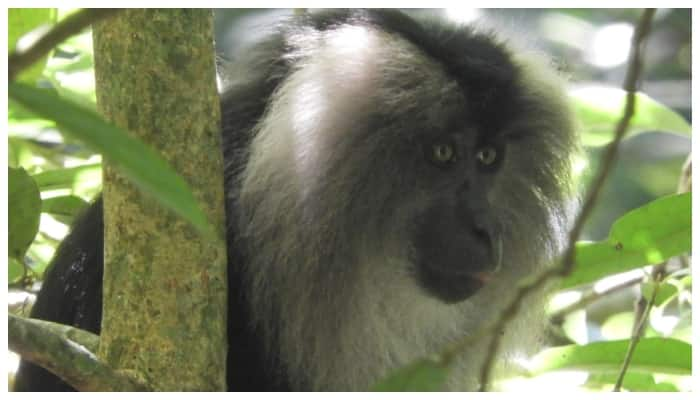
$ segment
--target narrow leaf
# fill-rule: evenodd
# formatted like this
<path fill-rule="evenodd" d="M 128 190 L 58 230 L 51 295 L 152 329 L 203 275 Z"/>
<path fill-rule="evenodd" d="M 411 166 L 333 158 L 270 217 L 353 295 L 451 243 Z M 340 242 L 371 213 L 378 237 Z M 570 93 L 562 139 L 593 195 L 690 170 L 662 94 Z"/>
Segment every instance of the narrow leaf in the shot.
<path fill-rule="evenodd" d="M 58 189 L 73 188 L 76 182 L 90 180 L 97 181 L 101 181 L 101 174 L 102 172 L 101 163 L 96 163 L 73 167 L 46 171 L 33 175 L 33 177 L 41 192 L 45 191 Z"/>
<path fill-rule="evenodd" d="M 163 204 L 190 222 L 202 232 L 209 234 L 213 232 L 189 187 L 182 177 L 175 173 L 165 160 L 153 150 L 115 126 L 107 122 L 94 112 L 60 98 L 54 93 L 18 83 L 10 83 L 9 88 L 10 99 L 40 116 L 55 121 L 64 128 L 66 134 L 82 141 L 91 148 L 101 153 L 134 183 L 146 192 L 151 194 Z"/>
<path fill-rule="evenodd" d="M 534 373 L 540 373 L 558 370 L 577 370 L 598 373 L 607 373 L 620 371 L 630 340 L 616 340 L 618 341 L 597 342 L 581 345 L 573 345 L 550 348 L 536 355 L 531 361 L 530 370 Z M 659 373 L 689 375 L 692 373 L 691 362 L 692 347 L 689 343 L 674 339 L 666 338 L 642 338 L 638 344 L 633 355 L 629 370 L 635 372 Z"/>
<path fill-rule="evenodd" d="M 60 196 L 44 199 L 42 203 L 42 212 L 50 214 L 60 221 L 68 225 L 70 225 L 73 220 L 88 204 L 88 203 L 78 196 L 70 195 L 65 196 Z"/>

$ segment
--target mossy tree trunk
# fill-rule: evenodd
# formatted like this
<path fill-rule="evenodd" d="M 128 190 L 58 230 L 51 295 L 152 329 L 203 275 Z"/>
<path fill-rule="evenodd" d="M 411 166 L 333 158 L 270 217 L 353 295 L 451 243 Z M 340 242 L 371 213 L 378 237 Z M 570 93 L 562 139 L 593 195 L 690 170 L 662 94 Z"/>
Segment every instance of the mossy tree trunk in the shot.
<path fill-rule="evenodd" d="M 182 391 L 196 390 L 215 391 L 225 390 L 226 345 L 226 256 L 224 244 L 207 242 L 188 224 L 131 184 L 105 161 L 104 186 L 105 259 L 102 330 L 98 356 L 113 368 L 133 374 L 155 390 Z M 216 88 L 212 13 L 208 10 L 139 10 L 134 8 L 93 27 L 97 100 L 99 111 L 109 120 L 132 133 L 161 153 L 192 187 L 209 220 L 217 223 L 216 232 L 223 238 L 225 230 L 222 156 L 220 145 L 218 98 Z"/>

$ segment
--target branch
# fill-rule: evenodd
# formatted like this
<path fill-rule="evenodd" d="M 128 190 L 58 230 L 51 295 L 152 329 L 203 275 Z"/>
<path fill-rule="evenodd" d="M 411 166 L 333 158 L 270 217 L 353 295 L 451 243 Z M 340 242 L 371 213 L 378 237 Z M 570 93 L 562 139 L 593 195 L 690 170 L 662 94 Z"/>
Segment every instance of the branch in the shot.
<path fill-rule="evenodd" d="M 692 153 L 688 155 L 688 156 L 682 168 L 681 177 L 678 187 L 677 193 L 681 193 L 690 192 L 692 189 Z M 688 255 L 686 254 L 679 257 L 680 262 L 683 268 L 689 268 L 689 262 Z"/>
<path fill-rule="evenodd" d="M 577 301 L 553 312 L 550 316 L 550 320 L 557 322 L 562 321 L 565 316 L 573 312 L 584 308 L 602 298 L 619 291 L 639 284 L 644 280 L 644 276 L 632 278 L 619 283 L 604 290 L 598 291 L 592 290 L 584 295 Z"/>
<path fill-rule="evenodd" d="M 659 290 L 659 284 L 667 277 L 667 262 L 663 262 L 653 267 L 651 278 L 654 283 L 653 291 L 650 299 L 646 300 L 642 293 L 637 303 L 637 309 L 635 315 L 635 323 L 634 328 L 626 354 L 613 391 L 618 392 L 620 391 L 633 354 L 638 343 L 645 332 L 649 316 Z M 692 160 L 691 155 L 689 155 L 681 170 L 677 192 L 682 193 L 687 192 L 691 190 L 692 167 Z"/>
<path fill-rule="evenodd" d="M 8 337 L 9 349 L 17 353 L 26 360 L 45 368 L 65 381 L 76 389 L 82 391 L 144 391 L 148 389 L 144 384 L 113 370 L 108 366 L 96 358 L 95 353 L 99 343 L 99 336 L 76 328 L 51 322 L 19 317 L 11 314 L 8 317 Z"/>
<path fill-rule="evenodd" d="M 498 320 L 488 332 L 502 332 L 508 323 L 516 316 L 525 297 L 541 288 L 553 278 L 563 278 L 570 274 L 575 264 L 575 244 L 581 233 L 584 224 L 596 204 L 600 191 L 610 172 L 616 160 L 619 145 L 627 130 L 630 121 L 635 111 L 635 95 L 642 69 L 642 46 L 651 28 L 651 22 L 656 9 L 645 9 L 642 16 L 638 22 L 632 42 L 630 59 L 625 77 L 624 88 L 627 92 L 624 113 L 616 126 L 614 140 L 608 145 L 600 166 L 599 172 L 593 181 L 590 189 L 579 214 L 569 235 L 568 245 L 563 257 L 563 261 L 559 267 L 550 269 L 541 274 L 534 280 L 519 287 L 515 297 L 506 308 Z M 487 351 L 487 355 L 481 370 L 479 391 L 486 391 L 491 378 L 492 366 L 499 348 L 501 335 L 495 334 L 492 338 Z"/>
<path fill-rule="evenodd" d="M 679 193 L 691 192 L 692 188 L 692 153 L 688 155 L 688 156 L 682 168 L 677 191 Z"/>
<path fill-rule="evenodd" d="M 618 392 L 620 391 L 628 368 L 637 345 L 641 338 L 646 327 L 646 323 L 656 300 L 660 284 L 662 277 L 659 275 L 654 277 L 654 285 L 651 297 L 646 303 L 641 316 L 638 320 L 633 334 L 630 339 L 629 344 L 623 363 L 622 367 L 615 385 L 613 391 Z"/>
<path fill-rule="evenodd" d="M 69 16 L 54 26 L 27 49 L 23 50 L 16 49 L 13 53 L 8 56 L 8 80 L 11 81 L 21 72 L 40 59 L 55 47 L 66 39 L 78 33 L 88 26 L 104 18 L 115 14 L 121 10 L 115 9 L 85 9 Z"/>

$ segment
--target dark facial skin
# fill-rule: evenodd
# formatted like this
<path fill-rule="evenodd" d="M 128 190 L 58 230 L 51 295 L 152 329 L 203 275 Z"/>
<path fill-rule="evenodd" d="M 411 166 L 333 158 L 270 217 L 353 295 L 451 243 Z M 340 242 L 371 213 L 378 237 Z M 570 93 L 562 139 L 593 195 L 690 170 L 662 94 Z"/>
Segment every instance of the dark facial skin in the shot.
<path fill-rule="evenodd" d="M 420 285 L 432 295 L 447 303 L 459 302 L 473 295 L 489 280 L 500 264 L 500 228 L 496 219 L 491 214 L 487 196 L 493 175 L 497 173 L 505 155 L 505 146 L 502 139 L 487 142 L 462 135 L 462 140 L 438 139 L 426 144 L 424 151 L 426 161 L 438 170 L 436 178 L 452 182 L 441 196 L 420 216 L 415 235 L 417 275 Z M 470 129 L 467 133 L 473 135 L 476 130 Z"/>

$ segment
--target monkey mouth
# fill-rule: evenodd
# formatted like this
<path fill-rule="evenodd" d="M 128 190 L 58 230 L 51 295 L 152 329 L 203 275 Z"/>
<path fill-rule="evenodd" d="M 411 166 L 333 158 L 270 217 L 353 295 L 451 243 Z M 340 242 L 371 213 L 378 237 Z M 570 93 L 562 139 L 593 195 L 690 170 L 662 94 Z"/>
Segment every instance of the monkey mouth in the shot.
<path fill-rule="evenodd" d="M 492 279 L 492 274 L 484 272 L 471 273 L 447 271 L 436 267 L 425 265 L 420 269 L 420 282 L 424 289 L 430 294 L 436 297 L 447 304 L 452 304 L 464 301 L 475 294 Z"/>
<path fill-rule="evenodd" d="M 447 304 L 453 304 L 466 300 L 477 293 L 480 289 L 492 281 L 501 268 L 502 261 L 503 245 L 500 236 L 496 236 L 494 241 L 489 237 L 488 241 L 467 247 L 461 246 L 459 252 L 443 251 L 432 252 L 429 256 L 419 257 L 417 261 L 418 283 L 426 292 Z"/>

